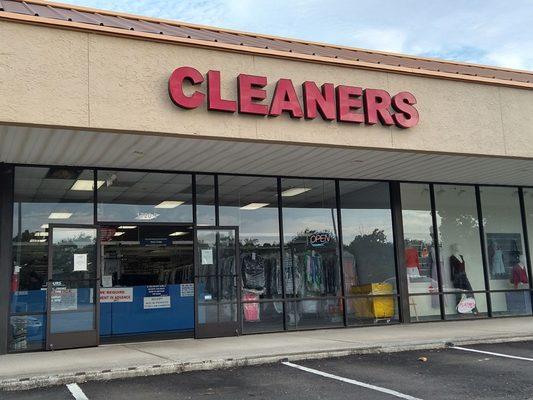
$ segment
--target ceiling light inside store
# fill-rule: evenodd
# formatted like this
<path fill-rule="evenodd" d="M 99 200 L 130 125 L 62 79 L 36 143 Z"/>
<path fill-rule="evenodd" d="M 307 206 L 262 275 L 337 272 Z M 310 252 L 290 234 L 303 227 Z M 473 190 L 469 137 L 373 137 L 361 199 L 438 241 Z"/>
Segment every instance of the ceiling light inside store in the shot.
<path fill-rule="evenodd" d="M 116 237 L 124 235 L 125 232 L 115 232 L 114 235 Z"/>
<path fill-rule="evenodd" d="M 251 203 L 247 205 L 239 208 L 242 210 L 255 210 L 264 207 L 268 206 L 271 203 Z"/>
<path fill-rule="evenodd" d="M 311 188 L 294 188 L 283 191 L 281 194 L 284 197 L 290 197 L 298 195 L 306 192 L 311 190 Z"/>
<path fill-rule="evenodd" d="M 92 191 L 94 186 L 94 181 L 92 180 L 88 180 L 80 179 L 75 182 L 71 188 L 71 190 L 76 191 Z M 99 188 L 106 182 L 104 181 L 98 180 L 97 183 L 97 188 Z"/>
<path fill-rule="evenodd" d="M 185 203 L 183 202 L 185 201 L 164 201 L 153 207 L 155 208 L 160 208 L 171 209 L 179 206 Z"/>
<path fill-rule="evenodd" d="M 30 239 L 30 243 L 43 243 L 47 241 L 47 239 Z"/>
<path fill-rule="evenodd" d="M 187 232 L 179 231 L 177 231 L 172 233 L 168 236 L 182 236 L 187 234 Z"/>
<path fill-rule="evenodd" d="M 133 229 L 137 228 L 137 226 L 123 225 L 124 226 L 119 226 L 118 229 L 128 230 L 129 229 Z"/>
<path fill-rule="evenodd" d="M 39 228 L 44 229 L 48 229 L 49 228 L 49 224 L 44 224 Z"/>
<path fill-rule="evenodd" d="M 48 232 L 36 232 L 34 235 L 34 236 L 39 237 L 46 237 L 48 236 Z"/>
<path fill-rule="evenodd" d="M 48 219 L 68 219 L 74 214 L 67 212 L 53 212 L 49 215 Z"/>

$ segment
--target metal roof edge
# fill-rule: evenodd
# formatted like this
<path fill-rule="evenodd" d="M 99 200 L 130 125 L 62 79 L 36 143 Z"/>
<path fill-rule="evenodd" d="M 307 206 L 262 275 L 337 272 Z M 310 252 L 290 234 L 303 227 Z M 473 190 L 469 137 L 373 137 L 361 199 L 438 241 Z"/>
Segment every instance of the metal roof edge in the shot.
<path fill-rule="evenodd" d="M 524 89 L 533 89 L 533 82 L 527 82 L 470 75 L 466 74 L 446 72 L 420 68 L 413 68 L 368 62 L 291 52 L 241 45 L 188 38 L 183 38 L 175 36 L 128 30 L 124 29 L 49 18 L 31 15 L 0 11 L 0 20 L 5 20 L 37 25 L 45 25 L 63 29 L 81 31 L 160 42 L 169 42 L 194 47 L 209 48 L 222 51 L 227 51 L 285 59 L 295 60 L 371 70 L 434 78 L 510 87 Z M 32 0 L 33 3 L 49 5 L 55 4 L 38 0 Z M 383 53 L 389 55 L 392 53 Z M 160 22 L 164 21 L 155 19 Z M 118 15 L 113 13 L 111 15 Z"/>
<path fill-rule="evenodd" d="M 113 11 L 94 8 L 44 0 L 24 0 L 25 3 L 29 3 L 61 8 L 102 14 L 109 16 L 117 16 L 134 19 L 142 21 L 149 21 L 157 23 L 164 23 L 176 26 L 181 26 L 199 29 L 203 29 L 215 32 L 222 32 L 251 37 L 272 39 L 290 43 L 297 43 L 305 45 L 314 45 L 334 49 L 360 51 L 372 54 L 378 54 L 387 56 L 391 56 L 415 60 L 444 63 L 452 65 L 467 66 L 511 72 L 533 74 L 533 71 L 481 64 L 462 61 L 443 59 L 437 57 L 417 56 L 408 54 L 361 48 L 351 46 L 334 44 L 287 37 L 283 37 L 274 35 L 223 28 L 174 20 Z"/>

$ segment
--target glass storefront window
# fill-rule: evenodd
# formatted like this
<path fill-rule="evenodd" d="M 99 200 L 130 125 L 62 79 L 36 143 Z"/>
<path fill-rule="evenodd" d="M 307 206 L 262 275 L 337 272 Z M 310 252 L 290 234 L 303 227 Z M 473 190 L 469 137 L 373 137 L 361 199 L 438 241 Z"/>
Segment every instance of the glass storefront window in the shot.
<path fill-rule="evenodd" d="M 261 305 L 255 302 L 265 299 L 281 298 L 283 294 L 281 277 L 279 221 L 277 179 L 260 177 L 228 176 L 220 175 L 218 179 L 219 185 L 219 203 L 220 225 L 225 226 L 239 226 L 241 276 L 243 285 L 242 292 L 243 308 L 244 332 L 251 330 L 255 331 L 262 330 L 268 331 L 279 330 L 282 323 L 282 308 L 272 305 Z M 275 316 L 279 311 L 279 319 Z"/>
<path fill-rule="evenodd" d="M 443 280 L 442 285 L 444 292 L 457 292 L 453 294 L 445 294 L 445 308 L 447 317 L 477 317 L 486 316 L 487 310 L 486 293 L 473 293 L 473 291 L 485 291 L 485 286 L 476 197 L 475 188 L 471 186 L 449 185 L 434 185 L 436 212 L 439 236 L 440 266 Z"/>
<path fill-rule="evenodd" d="M 346 301 L 348 324 L 362 324 L 397 321 L 398 317 L 395 295 L 397 291 L 396 286 L 396 273 L 390 202 L 389 184 L 376 182 L 362 182 L 340 181 L 341 217 L 342 221 L 343 253 L 342 257 L 346 297 L 355 296 Z"/>
<path fill-rule="evenodd" d="M 215 196 L 215 177 L 212 175 L 205 175 L 197 174 L 195 178 L 196 180 L 196 214 L 198 226 L 212 226 L 216 225 Z"/>
<path fill-rule="evenodd" d="M 92 170 L 57 167 L 44 168 L 24 167 L 15 167 L 13 223 L 13 273 L 11 279 L 11 298 L 10 311 L 12 315 L 10 319 L 12 340 L 11 350 L 18 351 L 33 349 L 42 345 L 44 317 L 38 313 L 46 313 L 46 286 L 48 270 L 48 237 L 50 224 L 93 224 L 94 174 Z M 18 315 L 23 313 L 35 313 L 34 317 Z"/>
<path fill-rule="evenodd" d="M 126 171 L 98 171 L 98 221 L 151 223 L 192 222 L 192 176 L 188 174 L 135 172 Z"/>
<path fill-rule="evenodd" d="M 102 336 L 133 334 L 143 334 L 152 332 L 185 331 L 194 329 L 194 294 L 193 233 L 189 227 L 169 225 L 148 225 L 139 226 L 127 225 L 101 225 L 101 277 L 100 332 Z"/>
<path fill-rule="evenodd" d="M 401 195 L 405 253 L 405 267 L 407 271 L 411 321 L 436 320 L 441 319 L 440 308 L 440 299 L 438 294 L 438 275 L 433 236 L 433 225 L 431 209 L 430 188 L 428 184 L 407 184 L 401 183 Z"/>
<path fill-rule="evenodd" d="M 520 208 L 518 188 L 508 187 L 481 187 L 480 191 L 485 235 L 490 291 L 503 291 L 529 289 L 527 274 L 527 265 L 525 255 L 525 247 Z M 516 303 L 514 297 L 504 292 L 491 293 L 493 315 L 514 315 Z"/>
<path fill-rule="evenodd" d="M 307 318 L 313 326 L 321 326 L 342 324 L 342 320 L 338 321 L 339 303 L 336 298 L 341 295 L 337 213 L 335 182 L 330 180 L 298 179 L 283 179 L 281 191 L 283 206 L 284 262 L 284 275 L 287 298 L 314 298 L 307 301 L 294 303 L 292 308 L 294 325 L 288 315 L 288 325 L 292 327 L 306 325 Z M 332 297 L 332 302 L 319 300 L 316 297 Z"/>

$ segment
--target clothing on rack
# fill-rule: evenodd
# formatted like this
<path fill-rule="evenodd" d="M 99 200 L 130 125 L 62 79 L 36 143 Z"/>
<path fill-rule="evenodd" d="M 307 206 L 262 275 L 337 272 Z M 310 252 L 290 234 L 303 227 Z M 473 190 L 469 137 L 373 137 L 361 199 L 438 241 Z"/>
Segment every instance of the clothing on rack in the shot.
<path fill-rule="evenodd" d="M 243 253 L 241 256 L 241 269 L 244 289 L 254 290 L 262 294 L 265 290 L 265 268 L 266 260 L 260 255 L 254 252 L 250 253 Z"/>
<path fill-rule="evenodd" d="M 525 266 L 523 264 L 519 263 L 513 267 L 511 281 L 513 284 L 515 289 L 517 289 L 518 288 L 520 284 L 528 284 L 528 278 Z"/>
<path fill-rule="evenodd" d="M 503 257 L 503 251 L 500 249 L 496 249 L 492 258 L 492 273 L 496 275 L 504 275 L 506 271 L 505 272 L 505 267 Z"/>

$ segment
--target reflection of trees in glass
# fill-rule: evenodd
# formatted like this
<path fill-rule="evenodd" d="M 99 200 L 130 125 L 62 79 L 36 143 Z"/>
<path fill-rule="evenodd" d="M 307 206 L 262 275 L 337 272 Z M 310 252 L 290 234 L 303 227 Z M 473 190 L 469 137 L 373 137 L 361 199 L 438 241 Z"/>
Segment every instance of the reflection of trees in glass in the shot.
<path fill-rule="evenodd" d="M 439 229 L 442 242 L 450 245 L 453 243 L 465 243 L 469 244 L 472 239 L 479 241 L 479 233 L 478 229 L 479 223 L 478 218 L 467 211 L 456 208 L 452 208 L 450 209 L 438 210 L 438 216 L 440 220 Z"/>
<path fill-rule="evenodd" d="M 53 244 L 53 256 L 54 274 L 55 276 L 73 272 L 74 254 L 88 254 L 88 270 L 93 272 L 94 268 L 95 253 L 96 249 L 95 242 L 95 238 L 81 231 L 77 236 L 70 238 L 63 239 Z"/>
<path fill-rule="evenodd" d="M 359 284 L 380 282 L 395 276 L 394 267 L 394 253 L 393 244 L 388 240 L 384 230 L 375 228 L 370 234 L 360 234 L 354 237 L 350 244 L 344 247 L 346 251 L 354 255 L 355 259 L 356 276 Z M 347 237 L 345 241 L 349 240 Z"/>

